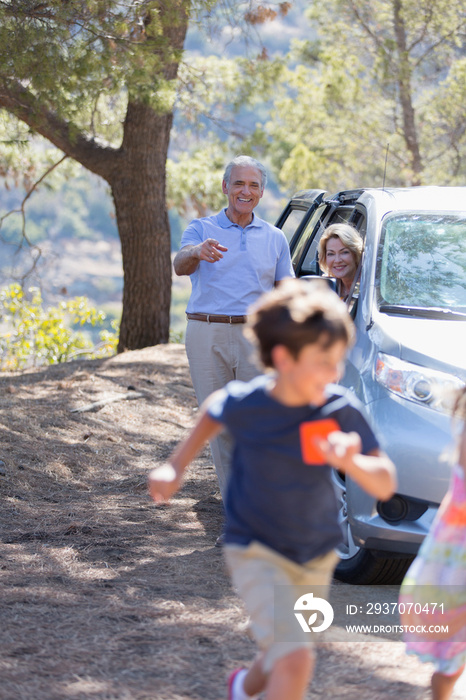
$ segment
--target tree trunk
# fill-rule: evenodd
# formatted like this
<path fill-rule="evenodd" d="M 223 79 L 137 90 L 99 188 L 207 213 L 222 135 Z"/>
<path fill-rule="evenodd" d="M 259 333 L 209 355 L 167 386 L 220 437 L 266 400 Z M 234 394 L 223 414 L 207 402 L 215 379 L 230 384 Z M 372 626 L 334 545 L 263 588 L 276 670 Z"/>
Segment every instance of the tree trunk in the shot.
<path fill-rule="evenodd" d="M 420 152 L 415 121 L 415 112 L 412 100 L 411 75 L 411 71 L 409 63 L 409 52 L 407 48 L 405 27 L 401 12 L 402 9 L 400 0 L 395 0 L 394 5 L 394 24 L 398 53 L 399 62 L 398 71 L 398 87 L 402 112 L 403 132 L 404 139 L 411 159 L 412 179 L 412 185 L 417 186 L 421 184 L 423 167 Z"/>
<path fill-rule="evenodd" d="M 130 102 L 126 115 L 121 168 L 115 169 L 110 182 L 113 196 L 122 251 L 124 277 L 123 306 L 118 351 L 131 350 L 168 342 L 169 332 L 171 289 L 171 259 L 170 233 L 165 194 L 165 168 L 173 114 L 157 114 L 148 106 Z"/>

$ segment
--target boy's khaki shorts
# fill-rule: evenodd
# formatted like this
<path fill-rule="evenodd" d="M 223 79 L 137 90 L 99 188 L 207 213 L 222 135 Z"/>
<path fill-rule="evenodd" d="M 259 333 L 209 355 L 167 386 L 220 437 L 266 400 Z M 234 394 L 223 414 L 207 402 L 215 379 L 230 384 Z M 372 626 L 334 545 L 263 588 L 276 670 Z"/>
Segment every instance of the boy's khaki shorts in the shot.
<path fill-rule="evenodd" d="M 312 634 L 303 632 L 298 626 L 294 615 L 280 616 L 280 635 L 293 641 L 276 641 L 275 636 L 276 625 L 275 594 L 275 587 L 280 585 L 280 600 L 287 610 L 293 610 L 295 602 L 303 593 L 302 587 L 319 587 L 319 595 L 327 592 L 338 557 L 333 551 L 302 564 L 298 564 L 260 543 L 253 540 L 248 546 L 224 544 L 224 555 L 232 581 L 244 603 L 250 619 L 251 630 L 259 646 L 264 653 L 263 669 L 265 673 L 269 673 L 278 659 L 302 647 L 313 648 Z"/>

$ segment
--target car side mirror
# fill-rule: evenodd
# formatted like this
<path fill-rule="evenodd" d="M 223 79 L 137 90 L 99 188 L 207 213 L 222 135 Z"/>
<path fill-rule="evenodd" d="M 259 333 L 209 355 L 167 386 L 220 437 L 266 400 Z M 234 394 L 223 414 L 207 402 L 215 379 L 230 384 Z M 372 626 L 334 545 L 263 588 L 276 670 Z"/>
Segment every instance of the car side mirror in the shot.
<path fill-rule="evenodd" d="M 308 270 L 308 274 L 311 275 L 321 275 L 321 271 L 319 266 L 317 257 L 315 257 L 311 262 L 309 267 Z"/>

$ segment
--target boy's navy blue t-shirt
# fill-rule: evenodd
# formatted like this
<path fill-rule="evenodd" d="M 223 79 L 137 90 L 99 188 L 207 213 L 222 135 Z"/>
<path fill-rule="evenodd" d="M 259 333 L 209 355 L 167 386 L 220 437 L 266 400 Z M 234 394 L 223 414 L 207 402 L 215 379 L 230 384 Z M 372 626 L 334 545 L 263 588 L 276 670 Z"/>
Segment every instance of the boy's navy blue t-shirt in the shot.
<path fill-rule="evenodd" d="M 344 388 L 334 385 L 328 385 L 328 399 L 324 405 L 291 407 L 282 404 L 269 395 L 267 388 L 271 377 L 264 375 L 247 382 L 231 381 L 217 396 L 208 408 L 208 414 L 229 429 L 235 443 L 232 459 L 232 467 L 226 503 L 225 543 L 247 545 L 253 540 L 258 541 L 296 562 L 303 563 L 330 551 L 342 541 L 342 533 L 337 519 L 338 508 L 329 466 L 306 464 L 303 460 L 300 436 L 300 424 L 332 417 L 344 432 L 356 431 L 362 439 L 362 452 L 366 454 L 380 446 L 376 437 L 361 412 L 358 400 Z"/>

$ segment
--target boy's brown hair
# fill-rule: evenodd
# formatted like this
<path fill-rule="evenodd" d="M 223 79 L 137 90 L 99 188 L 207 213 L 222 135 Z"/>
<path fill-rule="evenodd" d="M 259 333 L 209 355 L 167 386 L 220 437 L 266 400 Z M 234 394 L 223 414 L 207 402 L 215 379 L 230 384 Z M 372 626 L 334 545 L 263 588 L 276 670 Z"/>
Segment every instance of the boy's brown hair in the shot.
<path fill-rule="evenodd" d="M 354 327 L 345 305 L 324 281 L 316 280 L 309 281 L 294 279 L 286 279 L 281 282 L 278 287 L 262 296 L 250 310 L 247 333 L 258 345 L 261 360 L 265 367 L 273 367 L 272 350 L 277 345 L 284 345 L 296 359 L 304 346 L 317 343 L 326 349 L 332 346 L 335 342 L 342 341 L 349 346 L 354 340 Z"/>

